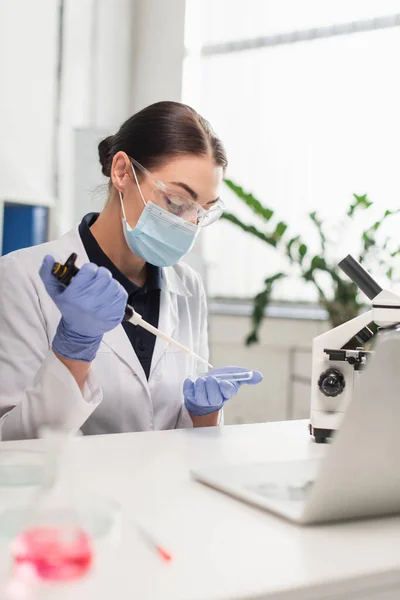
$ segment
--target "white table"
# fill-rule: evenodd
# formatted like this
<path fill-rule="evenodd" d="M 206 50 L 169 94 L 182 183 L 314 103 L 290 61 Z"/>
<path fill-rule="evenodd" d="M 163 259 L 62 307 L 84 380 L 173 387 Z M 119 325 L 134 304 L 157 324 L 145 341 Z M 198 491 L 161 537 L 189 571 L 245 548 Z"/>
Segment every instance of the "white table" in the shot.
<path fill-rule="evenodd" d="M 266 599 L 293 600 L 397 600 L 400 596 L 400 518 L 394 518 L 310 528 L 300 528 L 191 480 L 189 474 L 190 468 L 219 463 L 243 463 L 255 461 L 272 461 L 321 456 L 327 448 L 310 442 L 305 421 L 214 428 L 88 437 L 78 440 L 80 457 L 77 482 L 121 502 L 127 517 L 136 517 L 148 524 L 174 556 L 172 563 L 165 564 L 143 542 L 132 525 L 127 521 L 121 542 L 116 550 L 105 554 L 106 563 L 85 580 L 68 587 L 57 597 L 91 600 L 131 599 L 178 600 Z M 5 447 L 36 448 L 42 441 L 3 443 Z"/>

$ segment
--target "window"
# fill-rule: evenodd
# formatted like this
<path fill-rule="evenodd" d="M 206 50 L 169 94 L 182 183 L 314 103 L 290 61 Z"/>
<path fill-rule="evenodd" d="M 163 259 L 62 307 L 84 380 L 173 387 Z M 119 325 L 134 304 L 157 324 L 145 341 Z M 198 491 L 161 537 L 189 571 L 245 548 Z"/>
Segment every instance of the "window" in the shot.
<path fill-rule="evenodd" d="M 186 57 L 183 100 L 192 105 L 209 120 L 226 145 L 229 161 L 228 176 L 275 210 L 280 217 L 288 221 L 294 232 L 303 234 L 312 243 L 313 232 L 305 219 L 307 212 L 316 209 L 328 225 L 336 221 L 355 193 L 366 193 L 382 210 L 400 207 L 400 79 L 397 74 L 400 51 L 400 0 L 341 0 L 322 2 L 315 0 L 187 0 Z M 204 231 L 204 253 L 208 266 L 208 290 L 212 297 L 250 297 L 260 290 L 264 277 L 280 268 L 280 259 L 276 252 L 225 222 L 221 222 Z M 294 300 L 315 299 L 313 291 L 297 280 L 285 280 L 276 291 L 279 298 Z M 255 218 L 226 190 L 224 195 L 231 210 L 250 223 Z M 357 251 L 357 234 L 341 241 L 338 231 L 338 261 L 349 252 Z"/>

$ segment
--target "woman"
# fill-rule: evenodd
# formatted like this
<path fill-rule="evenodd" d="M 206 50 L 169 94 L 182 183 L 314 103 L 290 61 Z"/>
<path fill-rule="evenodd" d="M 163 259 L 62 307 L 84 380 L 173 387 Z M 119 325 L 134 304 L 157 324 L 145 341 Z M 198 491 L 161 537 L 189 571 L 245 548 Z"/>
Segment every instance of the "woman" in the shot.
<path fill-rule="evenodd" d="M 0 259 L 0 433 L 2 440 L 36 437 L 42 424 L 93 434 L 216 425 L 224 402 L 236 394 L 240 384 L 229 380 L 230 368 L 220 369 L 194 381 L 189 378 L 198 368 L 191 358 L 141 328 L 122 322 L 126 301 L 148 321 L 204 358 L 208 357 L 207 338 L 206 300 L 200 277 L 180 260 L 191 248 L 200 229 L 212 223 L 221 215 L 223 209 L 219 191 L 227 161 L 222 143 L 214 135 L 208 123 L 193 110 L 179 103 L 161 102 L 148 107 L 127 120 L 116 134 L 100 142 L 99 155 L 103 174 L 110 178 L 108 202 L 100 214 L 86 214 L 79 226 L 56 241 L 15 252 Z M 80 270 L 67 288 L 51 274 L 54 261 L 64 262 L 72 252 L 77 253 Z M 261 381 L 261 375 L 256 372 L 250 383 Z"/>

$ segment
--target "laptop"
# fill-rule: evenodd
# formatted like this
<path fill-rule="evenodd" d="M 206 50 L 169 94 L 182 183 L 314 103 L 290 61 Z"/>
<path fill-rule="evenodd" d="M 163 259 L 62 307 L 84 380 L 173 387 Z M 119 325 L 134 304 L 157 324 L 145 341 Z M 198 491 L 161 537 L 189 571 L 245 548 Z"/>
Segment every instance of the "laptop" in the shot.
<path fill-rule="evenodd" d="M 296 523 L 304 525 L 395 514 L 400 513 L 400 333 L 386 334 L 377 343 L 375 351 L 357 386 L 353 399 L 344 416 L 340 429 L 327 449 L 326 457 L 322 459 L 240 465 L 212 466 L 194 470 L 191 474 L 198 481 Z"/>

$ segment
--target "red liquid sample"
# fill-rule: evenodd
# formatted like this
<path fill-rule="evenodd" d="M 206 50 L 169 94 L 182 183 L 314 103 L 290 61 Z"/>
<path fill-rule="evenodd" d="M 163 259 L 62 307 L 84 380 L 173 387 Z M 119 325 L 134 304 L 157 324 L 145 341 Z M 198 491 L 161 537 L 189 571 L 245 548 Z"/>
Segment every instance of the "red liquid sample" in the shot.
<path fill-rule="evenodd" d="M 85 575 L 92 565 L 93 559 L 93 552 L 90 538 L 83 530 L 71 528 L 43 527 L 28 529 L 16 539 L 13 545 L 13 554 L 16 568 L 25 565 L 29 565 L 40 579 L 50 581 L 64 581 L 73 580 Z"/>

